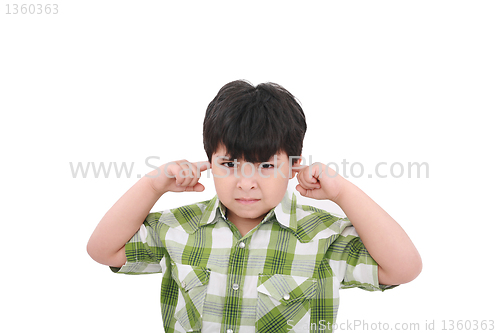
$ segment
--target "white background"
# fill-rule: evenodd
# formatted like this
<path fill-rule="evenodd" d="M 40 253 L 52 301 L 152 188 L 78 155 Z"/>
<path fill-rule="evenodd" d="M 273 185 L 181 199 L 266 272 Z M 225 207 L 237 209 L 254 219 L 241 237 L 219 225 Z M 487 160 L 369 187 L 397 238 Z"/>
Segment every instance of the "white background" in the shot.
<path fill-rule="evenodd" d="M 9 327 L 5 332 L 147 332 L 162 332 L 159 298 L 161 275 L 125 276 L 112 274 L 108 268 L 93 262 L 86 252 L 86 241 L 105 212 L 141 175 L 151 170 L 145 163 L 147 156 L 159 156 L 154 165 L 183 158 L 194 161 L 207 159 L 202 146 L 202 124 L 205 108 L 223 84 L 236 79 L 246 79 L 255 84 L 270 81 L 283 85 L 301 101 L 309 124 L 303 154 L 321 162 L 359 162 L 366 168 L 364 176 L 349 178 L 389 212 L 406 230 L 421 253 L 425 269 L 415 281 L 383 293 L 342 290 L 338 323 L 363 320 L 367 323 L 419 323 L 422 332 L 426 323 L 435 322 L 435 331 L 444 331 L 443 321 L 474 320 L 495 320 L 495 329 L 500 329 L 498 313 L 499 152 L 498 113 L 500 109 L 500 4 L 496 1 L 311 1 L 307 2 L 281 1 L 79 1 L 57 1 L 59 14 L 6 14 L 15 2 L 3 2 L 0 11 L 0 69 L 2 233 L 2 326 Z M 72 177 L 70 162 L 135 163 L 132 177 Z M 429 163 L 429 177 L 367 177 L 378 162 Z M 211 179 L 203 178 L 205 194 L 166 194 L 154 208 L 160 210 L 211 198 L 215 193 Z"/>

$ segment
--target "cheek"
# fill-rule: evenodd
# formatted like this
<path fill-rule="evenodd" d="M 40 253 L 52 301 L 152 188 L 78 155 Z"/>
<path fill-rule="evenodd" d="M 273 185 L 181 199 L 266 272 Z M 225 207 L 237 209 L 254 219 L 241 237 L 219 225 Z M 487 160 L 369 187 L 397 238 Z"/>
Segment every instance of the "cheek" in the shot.
<path fill-rule="evenodd" d="M 225 187 L 225 183 L 224 178 L 220 178 L 214 177 L 214 184 L 217 190 L 223 190 Z"/>
<path fill-rule="evenodd" d="M 288 180 L 287 178 L 283 179 L 281 178 L 277 178 L 279 179 L 273 179 L 273 181 L 271 182 L 266 182 L 263 189 L 268 195 L 268 197 L 273 204 L 278 204 L 283 198 L 288 186 Z"/>
<path fill-rule="evenodd" d="M 214 177 L 214 185 L 218 196 L 220 197 L 224 197 L 228 195 L 231 191 L 232 187 L 229 177 L 220 178 Z"/>

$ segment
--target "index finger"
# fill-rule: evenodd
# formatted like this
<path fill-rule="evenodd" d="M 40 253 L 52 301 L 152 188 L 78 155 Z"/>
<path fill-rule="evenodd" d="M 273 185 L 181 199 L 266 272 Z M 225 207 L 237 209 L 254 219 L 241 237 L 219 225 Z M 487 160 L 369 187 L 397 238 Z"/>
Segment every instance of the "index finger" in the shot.
<path fill-rule="evenodd" d="M 292 166 L 292 170 L 297 170 L 299 171 L 310 166 L 306 165 L 300 165 L 298 166 Z"/>
<path fill-rule="evenodd" d="M 194 163 L 196 166 L 197 170 L 201 171 L 205 171 L 211 167 L 211 165 L 209 161 L 203 161 Z"/>

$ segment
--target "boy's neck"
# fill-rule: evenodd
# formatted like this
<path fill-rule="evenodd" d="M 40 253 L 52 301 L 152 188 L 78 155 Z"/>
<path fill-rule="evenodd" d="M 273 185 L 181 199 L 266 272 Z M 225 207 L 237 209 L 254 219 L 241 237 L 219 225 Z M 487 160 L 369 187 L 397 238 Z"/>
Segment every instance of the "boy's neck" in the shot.
<path fill-rule="evenodd" d="M 255 228 L 265 217 L 267 213 L 257 218 L 243 218 L 238 216 L 234 214 L 229 210 L 227 210 L 226 215 L 227 219 L 238 229 L 241 235 L 241 236 L 245 236 L 248 232 Z"/>

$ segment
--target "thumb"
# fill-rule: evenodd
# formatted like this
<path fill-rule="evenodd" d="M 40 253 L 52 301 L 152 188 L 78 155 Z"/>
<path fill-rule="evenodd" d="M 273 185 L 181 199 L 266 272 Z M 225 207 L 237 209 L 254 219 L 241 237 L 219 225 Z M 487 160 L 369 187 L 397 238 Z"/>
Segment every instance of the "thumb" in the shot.
<path fill-rule="evenodd" d="M 198 183 L 193 186 L 193 191 L 198 192 L 203 192 L 205 189 L 204 185 L 200 184 L 202 183 Z"/>

